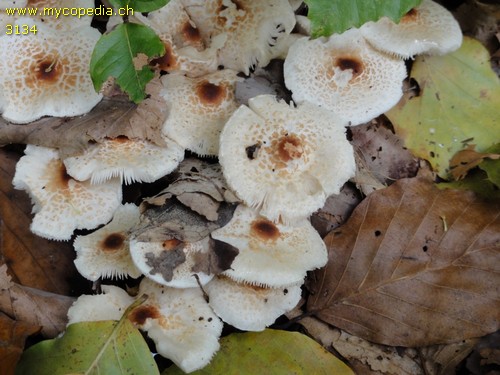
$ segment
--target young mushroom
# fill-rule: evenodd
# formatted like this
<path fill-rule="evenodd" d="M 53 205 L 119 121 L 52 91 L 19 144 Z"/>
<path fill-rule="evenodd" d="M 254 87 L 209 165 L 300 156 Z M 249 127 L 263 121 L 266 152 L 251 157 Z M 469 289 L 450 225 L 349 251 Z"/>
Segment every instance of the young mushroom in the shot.
<path fill-rule="evenodd" d="M 235 211 L 232 220 L 223 227 L 212 232 L 211 236 L 215 239 L 228 243 L 240 251 L 231 264 L 231 268 L 223 272 L 224 275 L 238 282 L 244 282 L 249 284 L 276 288 L 300 282 L 304 279 L 307 271 L 322 267 L 327 263 L 327 248 L 318 233 L 307 220 L 293 227 L 274 223 L 259 215 L 257 211 L 240 204 Z"/>
<path fill-rule="evenodd" d="M 196 78 L 190 78 L 177 73 L 165 75 L 162 79 L 164 89 L 161 94 L 166 101 L 169 114 L 163 126 L 163 134 L 168 138 L 172 139 L 185 148 L 203 156 L 217 156 L 219 149 L 219 138 L 222 129 L 227 120 L 238 107 L 234 94 L 236 82 L 240 80 L 234 71 L 228 70 L 222 70 L 211 74 Z"/>
<path fill-rule="evenodd" d="M 303 38 L 296 41 L 290 48 L 284 64 L 284 75 L 286 87 L 292 91 L 293 100 L 299 104 L 305 101 L 309 101 L 334 112 L 352 125 L 357 125 L 368 121 L 392 108 L 399 100 L 403 94 L 402 83 L 406 75 L 406 69 L 404 61 L 375 50 L 363 37 L 358 29 L 351 29 L 341 34 L 335 34 L 327 39 L 323 38 L 313 39 Z"/>
<path fill-rule="evenodd" d="M 218 316 L 225 322 L 239 329 L 249 331 L 261 331 L 275 322 L 278 317 L 294 308 L 300 300 L 301 294 L 301 287 L 302 281 L 298 284 L 276 288 L 270 288 L 255 286 L 244 283 L 238 283 L 222 275 L 216 277 L 205 286 L 205 290 L 209 297 L 209 304 Z"/>
<path fill-rule="evenodd" d="M 25 154 L 16 165 L 16 172 L 13 179 L 13 184 L 16 189 L 26 190 L 29 194 L 34 205 L 33 210 L 35 214 L 30 228 L 33 233 L 45 238 L 57 240 L 69 240 L 75 229 L 92 229 L 111 220 L 115 211 L 121 203 L 122 195 L 121 184 L 118 179 L 112 179 L 103 184 L 92 184 L 88 181 L 79 182 L 69 176 L 56 150 L 48 148 L 28 145 L 25 150 Z"/>
<path fill-rule="evenodd" d="M 172 172 L 184 158 L 184 149 L 172 140 L 165 138 L 166 147 L 159 146 L 147 141 L 130 139 L 126 137 L 118 137 L 112 139 L 108 138 L 99 143 L 89 145 L 82 155 L 69 157 L 63 160 L 68 172 L 73 178 L 82 181 L 90 179 L 92 184 L 99 184 L 117 176 L 126 185 L 136 181 L 147 182 L 152 182 Z"/>
<path fill-rule="evenodd" d="M 2 116 L 7 120 L 16 123 L 28 123 L 46 115 L 53 116 L 75 116 L 87 113 L 101 100 L 102 95 L 96 93 L 88 70 L 91 55 L 94 47 L 101 34 L 96 29 L 86 26 L 75 29 L 70 32 L 64 33 L 49 27 L 40 22 L 36 23 L 28 18 L 21 18 L 16 21 L 16 25 L 37 25 L 37 34 L 31 33 L 22 37 L 15 35 L 3 35 L 0 39 L 0 50 L 9 52 L 0 60 L 0 90 L 4 98 L 0 102 L 0 108 L 3 112 Z"/>
<path fill-rule="evenodd" d="M 354 175 L 355 169 L 354 155 L 352 147 L 346 139 L 345 130 L 346 121 L 340 119 L 331 112 L 306 102 L 294 107 L 269 95 L 260 95 L 249 100 L 249 106 L 242 106 L 231 116 L 221 133 L 219 159 L 227 182 L 230 187 L 247 206 L 261 209 L 260 214 L 273 221 L 288 224 L 302 220 L 321 207 L 329 195 L 338 193 L 345 182 Z"/>
<path fill-rule="evenodd" d="M 406 59 L 411 58 L 415 55 L 420 54 L 441 55 L 449 53 L 459 48 L 463 37 L 459 24 L 447 9 L 431 0 L 423 0 L 419 6 L 412 9 L 405 15 L 401 19 L 397 24 L 385 16 L 377 22 L 369 22 L 363 25 L 360 30 L 362 34 L 373 47 L 381 51 Z"/>
<path fill-rule="evenodd" d="M 139 295 L 145 294 L 149 296 L 148 300 L 132 312 L 129 319 L 141 329 L 147 332 L 149 337 L 155 342 L 157 352 L 161 355 L 170 359 L 186 373 L 194 371 L 207 365 L 219 348 L 218 339 L 221 333 L 223 325 L 219 318 L 214 313 L 204 298 L 203 292 L 199 287 L 184 289 L 179 289 L 164 287 L 146 278 L 140 283 Z"/>
<path fill-rule="evenodd" d="M 74 262 L 77 269 L 82 276 L 92 281 L 97 281 L 100 277 L 109 278 L 122 278 L 126 276 L 137 278 L 142 275 L 141 271 L 135 267 L 130 254 L 128 235 L 127 232 L 134 226 L 139 223 L 140 214 L 139 207 L 130 203 L 118 207 L 114 214 L 113 219 L 108 224 L 92 233 L 87 235 L 77 236 L 74 242 L 74 248 L 77 255 Z"/>

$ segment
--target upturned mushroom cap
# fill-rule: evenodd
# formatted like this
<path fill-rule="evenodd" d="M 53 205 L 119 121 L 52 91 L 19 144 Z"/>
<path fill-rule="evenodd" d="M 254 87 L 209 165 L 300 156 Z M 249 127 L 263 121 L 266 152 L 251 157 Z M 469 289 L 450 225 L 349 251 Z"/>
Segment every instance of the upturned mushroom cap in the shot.
<path fill-rule="evenodd" d="M 178 289 L 164 287 L 146 278 L 141 282 L 139 295 L 145 294 L 149 296 L 148 300 L 132 312 L 129 319 L 141 329 L 147 331 L 149 337 L 155 341 L 157 353 L 170 359 L 185 372 L 191 372 L 207 365 L 219 347 L 218 339 L 221 333 L 223 325 L 219 318 L 214 313 L 206 301 L 200 288 Z"/>
<path fill-rule="evenodd" d="M 287 88 L 291 90 L 294 101 L 299 104 L 305 101 L 309 101 L 334 112 L 346 120 L 352 125 L 357 125 L 368 121 L 392 108 L 402 96 L 402 82 L 406 75 L 406 68 L 403 61 L 380 52 L 371 47 L 362 36 L 358 29 L 351 29 L 341 34 L 332 35 L 329 39 L 321 38 L 311 40 L 304 38 L 297 40 L 290 48 L 284 64 L 284 77 Z"/>
<path fill-rule="evenodd" d="M 68 311 L 68 325 L 75 323 L 89 321 L 116 320 L 120 319 L 128 306 L 134 301 L 134 298 L 128 295 L 126 291 L 118 287 L 110 285 L 102 285 L 101 288 L 104 294 L 90 295 L 81 295 L 73 304 Z"/>
<path fill-rule="evenodd" d="M 69 174 L 74 178 L 81 181 L 90 179 L 92 184 L 99 184 L 117 176 L 126 185 L 136 181 L 145 182 L 152 182 L 172 172 L 184 158 L 184 149 L 171 139 L 165 138 L 166 147 L 157 146 L 148 141 L 128 139 L 126 136 L 112 139 L 105 139 L 100 143 L 89 145 L 82 155 L 70 157 L 63 160 Z"/>
<path fill-rule="evenodd" d="M 317 232 L 307 220 L 293 227 L 273 223 L 261 216 L 254 210 L 243 205 L 239 205 L 235 211 L 232 219 L 227 225 L 212 232 L 211 236 L 215 239 L 228 243 L 240 251 L 231 264 L 231 268 L 222 273 L 236 281 L 255 285 L 271 287 L 280 287 L 300 282 L 304 279 L 307 271 L 324 266 L 328 259 L 326 246 Z"/>
<path fill-rule="evenodd" d="M 302 220 L 321 207 L 329 195 L 338 193 L 345 182 L 354 175 L 355 169 L 354 155 L 352 147 L 346 139 L 344 126 L 346 122 L 337 118 L 334 114 L 310 103 L 305 102 L 294 108 L 283 101 L 279 102 L 272 95 L 263 95 L 249 99 L 249 107 L 242 106 L 230 117 L 221 134 L 219 160 L 229 186 L 248 206 L 261 209 L 260 214 L 275 222 L 281 219 L 283 223 L 287 224 Z"/>
<path fill-rule="evenodd" d="M 77 236 L 74 242 L 74 246 L 77 256 L 74 262 L 76 267 L 80 274 L 91 281 L 95 281 L 101 277 L 108 278 L 122 278 L 125 276 L 130 276 L 134 278 L 141 276 L 142 272 L 138 270 L 132 261 L 130 254 L 128 235 L 127 232 L 134 226 L 139 223 L 140 216 L 139 207 L 129 203 L 118 207 L 110 223 L 90 234 L 83 236 Z"/>
<path fill-rule="evenodd" d="M 406 59 L 418 54 L 424 54 L 441 55 L 449 53 L 459 48 L 462 42 L 463 36 L 459 24 L 447 9 L 431 0 L 423 0 L 419 6 L 409 11 L 397 24 L 385 17 L 376 22 L 368 22 L 360 28 L 362 34 L 375 49 Z"/>
<path fill-rule="evenodd" d="M 208 251 L 209 247 L 209 236 L 204 239 L 193 243 L 185 243 L 176 239 L 172 239 L 162 242 L 141 242 L 132 240 L 130 244 L 130 251 L 132 259 L 136 267 L 148 278 L 158 283 L 169 287 L 178 288 L 194 288 L 199 286 L 198 282 L 203 286 L 212 279 L 214 275 L 209 275 L 203 272 L 195 272 L 191 270 L 195 265 L 197 255 Z"/>
<path fill-rule="evenodd" d="M 81 182 L 75 180 L 68 175 L 65 168 L 56 151 L 48 148 L 28 145 L 23 156 L 17 164 L 13 184 L 16 189 L 26 190 L 30 196 L 34 205 L 33 210 L 35 214 L 30 228 L 33 233 L 45 238 L 57 240 L 69 240 L 75 229 L 92 229 L 111 220 L 115 211 L 121 202 L 122 196 L 121 185 L 119 179 L 113 179 L 104 184 L 92 185 L 89 181 Z"/>
<path fill-rule="evenodd" d="M 301 298 L 301 289 L 299 284 L 278 288 L 265 288 L 236 282 L 226 277 L 218 276 L 205 286 L 205 290 L 209 297 L 209 304 L 218 316 L 225 322 L 239 329 L 249 331 L 262 331 L 268 326 L 274 323 L 278 317 L 294 308 Z"/>
<path fill-rule="evenodd" d="M 180 74 L 168 74 L 161 79 L 164 89 L 161 94 L 167 103 L 169 114 L 163 126 L 163 135 L 175 141 L 182 146 L 200 155 L 209 155 L 214 156 L 218 154 L 220 133 L 227 120 L 239 106 L 234 95 L 236 81 L 240 80 L 234 71 L 228 70 L 223 70 L 197 78 L 190 78 Z"/>
<path fill-rule="evenodd" d="M 227 68 L 243 72 L 248 75 L 250 70 L 258 66 L 267 66 L 273 54 L 272 50 L 280 38 L 291 32 L 295 23 L 295 16 L 292 8 L 287 0 L 256 0 L 250 1 L 232 0 L 183 0 L 186 10 L 198 28 L 204 40 L 209 40 L 215 36 L 226 33 L 227 37 L 225 45 L 219 52 L 219 64 Z"/>
<path fill-rule="evenodd" d="M 0 86 L 5 102 L 2 115 L 6 120 L 17 123 L 27 123 L 46 115 L 53 116 L 77 116 L 88 112 L 101 100 L 102 95 L 96 93 L 88 70 L 91 55 L 94 47 L 101 34 L 97 30 L 87 26 L 76 29 L 69 33 L 62 33 L 47 26 L 40 22 L 34 23 L 31 19 L 21 18 L 15 24 L 37 25 L 37 35 L 31 33 L 22 37 L 15 35 L 3 35 L 0 39 L 0 50 L 9 52 L 0 60 Z"/>

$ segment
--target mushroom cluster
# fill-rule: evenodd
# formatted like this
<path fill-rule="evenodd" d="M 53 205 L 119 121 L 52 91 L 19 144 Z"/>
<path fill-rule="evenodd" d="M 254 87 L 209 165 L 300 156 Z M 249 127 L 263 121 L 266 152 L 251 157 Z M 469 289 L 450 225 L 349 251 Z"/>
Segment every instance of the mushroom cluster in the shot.
<path fill-rule="evenodd" d="M 129 319 L 155 342 L 157 352 L 173 361 L 187 373 L 206 366 L 219 347 L 218 341 L 224 322 L 242 330 L 261 331 L 298 303 L 307 272 L 324 266 L 328 260 L 326 246 L 309 221 L 310 215 L 323 206 L 328 196 L 336 194 L 355 172 L 354 152 L 346 137 L 346 127 L 366 122 L 391 108 L 402 96 L 402 82 L 406 75 L 404 59 L 419 53 L 446 53 L 460 45 L 461 33 L 445 11 L 445 32 L 433 17 L 443 10 L 430 0 L 409 12 L 398 26 L 385 19 L 328 38 L 312 39 L 291 30 L 308 31 L 307 21 L 294 13 L 302 1 L 288 0 L 172 0 L 161 9 L 129 19 L 153 27 L 165 45 L 166 54 L 149 62 L 157 72 L 156 82 L 163 87 L 157 98 L 163 100 L 167 117 L 161 125 L 161 142 L 108 136 L 75 155 L 64 155 L 53 149 L 29 145 L 17 166 L 13 185 L 30 193 L 34 206 L 33 233 L 55 240 L 74 240 L 77 270 L 87 279 L 140 278 L 138 290 L 133 296 L 117 286 L 101 285 L 102 294 L 81 296 L 68 312 L 69 324 L 89 320 L 119 319 L 126 307 L 145 293 L 149 299 L 130 313 Z M 41 116 L 74 116 L 90 110 L 102 97 L 93 91 L 87 70 L 92 47 L 100 34 L 86 24 L 70 38 L 40 24 L 43 35 L 15 39 L 0 35 L 0 47 L 22 52 L 25 57 L 0 61 L 0 110 L 4 118 L 14 122 L 29 122 Z M 284 79 L 294 101 L 259 91 L 244 104 L 235 91 L 251 72 L 260 69 L 276 58 L 284 59 Z M 122 185 L 134 182 L 157 182 L 165 188 L 155 196 L 130 203 L 122 203 Z M 210 162 L 184 158 L 186 149 L 200 157 L 211 157 Z M 385 49 L 380 41 L 385 39 L 393 47 Z M 95 230 L 89 234 L 75 233 L 79 229 Z M 421 34 L 414 34 L 425 23 Z M 32 104 L 23 102 L 29 96 Z"/>

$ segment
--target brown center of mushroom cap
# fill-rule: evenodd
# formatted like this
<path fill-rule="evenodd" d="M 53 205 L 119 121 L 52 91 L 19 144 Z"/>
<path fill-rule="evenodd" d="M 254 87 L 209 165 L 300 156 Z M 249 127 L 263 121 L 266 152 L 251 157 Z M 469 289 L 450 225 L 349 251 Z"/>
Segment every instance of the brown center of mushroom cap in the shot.
<path fill-rule="evenodd" d="M 400 23 L 411 23 L 415 22 L 418 17 L 419 17 L 419 13 L 417 9 L 413 8 L 409 11 L 401 18 Z"/>
<path fill-rule="evenodd" d="M 101 245 L 101 249 L 104 251 L 108 252 L 112 252 L 120 250 L 123 246 L 126 238 L 123 234 L 119 233 L 111 233 L 102 241 Z"/>
<path fill-rule="evenodd" d="M 266 219 L 257 219 L 252 222 L 251 227 L 251 234 L 260 240 L 265 241 L 276 241 L 280 236 L 280 232 L 276 225 L 270 221 Z"/>
<path fill-rule="evenodd" d="M 196 44 L 201 42 L 201 36 L 198 28 L 194 27 L 189 21 L 186 21 L 182 26 L 181 32 L 187 44 Z"/>
<path fill-rule="evenodd" d="M 50 176 L 50 182 L 42 188 L 52 192 L 54 191 L 68 189 L 68 184 L 72 177 L 68 174 L 64 165 L 61 160 L 52 160 L 47 166 L 47 176 Z"/>
<path fill-rule="evenodd" d="M 279 160 L 286 163 L 291 160 L 300 158 L 304 152 L 304 150 L 301 139 L 296 136 L 297 135 L 286 135 L 282 137 L 277 141 L 276 150 Z"/>
<path fill-rule="evenodd" d="M 129 316 L 129 320 L 133 323 L 139 325 L 144 325 L 148 318 L 155 319 L 159 319 L 162 317 L 161 313 L 157 307 L 149 305 L 140 306 L 133 310 Z"/>
<path fill-rule="evenodd" d="M 165 50 L 165 54 L 158 58 L 151 60 L 150 65 L 158 67 L 160 70 L 169 71 L 175 70 L 178 68 L 178 64 L 177 57 L 172 48 L 171 44 L 164 42 Z"/>
<path fill-rule="evenodd" d="M 226 96 L 226 88 L 224 84 L 216 85 L 211 83 L 207 81 L 203 81 L 197 85 L 196 90 L 196 94 L 200 101 L 202 105 L 219 106 Z"/>
<path fill-rule="evenodd" d="M 347 55 L 343 56 L 337 56 L 334 60 L 333 65 L 343 71 L 346 70 L 351 70 L 354 78 L 362 74 L 364 70 L 364 65 L 361 59 L 356 56 L 352 56 Z"/>
<path fill-rule="evenodd" d="M 179 245 L 183 244 L 183 242 L 177 239 L 173 238 L 165 241 L 162 243 L 162 248 L 165 250 L 169 251 L 177 249 Z"/>
<path fill-rule="evenodd" d="M 64 72 L 63 66 L 65 62 L 61 61 L 58 56 L 46 55 L 39 54 L 39 56 L 34 56 L 35 62 L 29 67 L 30 74 L 26 80 L 26 85 L 31 88 L 39 87 L 41 85 L 51 85 L 58 84 Z M 67 82 L 70 86 L 75 83 Z"/>

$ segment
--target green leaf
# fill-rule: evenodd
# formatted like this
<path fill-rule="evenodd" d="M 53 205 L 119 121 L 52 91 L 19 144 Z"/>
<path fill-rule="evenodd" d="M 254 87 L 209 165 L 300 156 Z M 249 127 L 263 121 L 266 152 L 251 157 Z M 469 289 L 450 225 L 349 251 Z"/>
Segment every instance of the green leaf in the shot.
<path fill-rule="evenodd" d="M 349 367 L 326 350 L 314 340 L 300 333 L 267 329 L 262 332 L 235 333 L 221 339 L 221 348 L 208 366 L 191 374 L 195 375 L 222 374 L 229 375 L 233 374 L 242 375 L 265 374 L 281 375 L 296 374 L 355 375 Z M 164 371 L 163 375 L 179 375 L 184 374 L 181 370 L 174 366 Z"/>
<path fill-rule="evenodd" d="M 500 80 L 491 68 L 489 54 L 479 41 L 465 37 L 461 48 L 455 52 L 444 56 L 418 56 L 412 67 L 411 77 L 418 83 L 420 90 L 419 96 L 413 97 L 407 95 L 393 108 L 386 114 L 395 127 L 396 133 L 404 139 L 406 146 L 417 156 L 429 161 L 435 171 L 442 177 L 447 178 L 449 173 L 449 162 L 453 155 L 470 144 L 475 144 L 477 152 L 483 152 L 499 140 L 500 118 L 497 113 L 500 106 Z"/>
<path fill-rule="evenodd" d="M 159 9 L 167 4 L 170 0 L 109 0 L 112 6 L 117 9 L 120 8 L 124 8 L 128 7 L 133 9 L 134 11 L 141 12 L 150 12 Z"/>
<path fill-rule="evenodd" d="M 308 17 L 311 21 L 312 33 L 312 37 L 328 36 L 334 33 L 342 33 L 352 27 L 359 27 L 369 21 L 376 21 L 385 15 L 390 18 L 395 22 L 399 22 L 402 16 L 412 9 L 420 4 L 422 0 L 321 0 L 304 0 L 309 8 Z"/>
<path fill-rule="evenodd" d="M 136 302 L 129 307 L 120 321 L 103 321 L 74 323 L 70 325 L 62 337 L 50 340 L 42 341 L 25 351 L 16 369 L 16 375 L 22 375 L 35 374 L 40 375 L 85 374 L 159 374 L 158 368 L 146 343 L 140 333 L 127 318 L 128 313 L 140 303 Z"/>
<path fill-rule="evenodd" d="M 483 198 L 489 200 L 500 200 L 500 190 L 489 180 L 488 176 L 484 171 L 478 170 L 469 173 L 465 179 L 458 181 L 444 182 L 436 184 L 439 189 L 448 189 L 469 190 L 474 192 Z"/>
<path fill-rule="evenodd" d="M 150 58 L 156 56 L 161 56 L 164 52 L 164 45 L 154 31 L 147 26 L 130 23 L 124 23 L 119 25 L 109 33 L 102 36 L 97 43 L 93 52 L 90 64 L 90 71 L 94 86 L 97 91 L 101 88 L 103 83 L 110 77 L 115 77 L 116 81 L 123 91 L 127 92 L 130 99 L 137 104 L 145 98 L 145 86 L 154 76 L 154 74 L 147 64 L 141 67 L 141 70 L 137 70 L 134 63 L 140 53 Z"/>
<path fill-rule="evenodd" d="M 498 187 L 500 187 L 500 159 L 493 160 L 491 159 L 485 159 L 479 164 L 479 168 L 480 168 L 486 172 L 490 181 Z M 498 143 L 484 151 L 487 153 L 500 154 L 500 143 Z"/>

